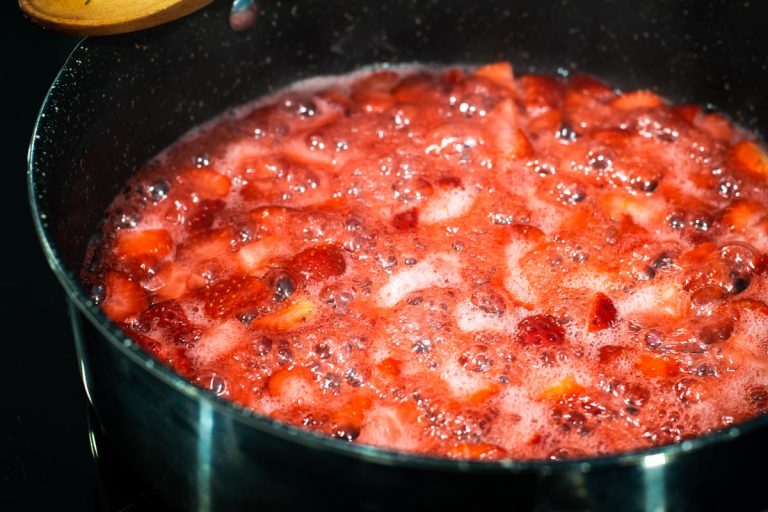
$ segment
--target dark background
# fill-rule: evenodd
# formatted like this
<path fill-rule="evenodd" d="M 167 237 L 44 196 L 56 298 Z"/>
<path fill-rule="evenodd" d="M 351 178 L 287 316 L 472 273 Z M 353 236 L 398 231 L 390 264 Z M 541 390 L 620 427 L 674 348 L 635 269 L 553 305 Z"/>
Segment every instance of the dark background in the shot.
<path fill-rule="evenodd" d="M 90 454 L 87 423 L 87 404 L 79 378 L 75 353 L 65 308 L 64 294 L 45 260 L 34 230 L 27 198 L 26 175 L 26 153 L 36 116 L 45 94 L 60 66 L 79 39 L 49 32 L 31 24 L 20 13 L 15 1 L 3 1 L 0 10 L 4 62 L 0 72 L 3 94 L 1 152 L 2 174 L 9 179 L 2 187 L 2 227 L 4 242 L 0 243 L 3 324 L 0 382 L 4 383 L 0 411 L 0 510 L 96 510 L 98 501 L 96 469 Z"/>

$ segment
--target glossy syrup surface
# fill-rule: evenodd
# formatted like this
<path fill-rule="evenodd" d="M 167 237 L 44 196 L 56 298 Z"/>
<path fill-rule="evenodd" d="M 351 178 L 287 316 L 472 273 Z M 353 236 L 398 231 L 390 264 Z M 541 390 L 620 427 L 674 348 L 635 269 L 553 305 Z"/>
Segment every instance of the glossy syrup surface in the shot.
<path fill-rule="evenodd" d="M 110 207 L 99 245 L 94 246 L 82 273 L 105 313 L 150 352 L 197 385 L 274 418 L 354 442 L 447 457 L 483 459 L 555 459 L 612 453 L 675 442 L 716 430 L 768 411 L 768 283 L 765 276 L 768 246 L 768 158 L 755 138 L 716 112 L 694 105 L 673 105 L 650 91 L 619 92 L 587 75 L 514 77 L 509 64 L 497 63 L 471 70 L 414 68 L 365 72 L 301 84 L 224 116 L 190 134 L 143 168 Z"/>

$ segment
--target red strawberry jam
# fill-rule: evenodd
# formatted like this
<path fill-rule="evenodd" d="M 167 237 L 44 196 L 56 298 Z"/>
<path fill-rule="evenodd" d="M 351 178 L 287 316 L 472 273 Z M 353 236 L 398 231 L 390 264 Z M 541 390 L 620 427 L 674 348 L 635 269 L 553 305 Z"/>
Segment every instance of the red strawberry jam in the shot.
<path fill-rule="evenodd" d="M 480 459 L 552 459 L 613 453 L 676 442 L 713 431 L 768 411 L 768 281 L 765 277 L 768 246 L 768 156 L 755 137 L 716 113 L 691 105 L 673 105 L 649 90 L 620 92 L 589 76 L 514 76 L 508 63 L 496 63 L 472 71 L 417 68 L 378 71 L 300 84 L 221 118 L 188 135 L 143 168 L 109 210 L 103 237 L 83 275 L 97 289 L 102 311 L 155 356 L 201 387 L 273 418 L 348 441 L 446 457 Z"/>

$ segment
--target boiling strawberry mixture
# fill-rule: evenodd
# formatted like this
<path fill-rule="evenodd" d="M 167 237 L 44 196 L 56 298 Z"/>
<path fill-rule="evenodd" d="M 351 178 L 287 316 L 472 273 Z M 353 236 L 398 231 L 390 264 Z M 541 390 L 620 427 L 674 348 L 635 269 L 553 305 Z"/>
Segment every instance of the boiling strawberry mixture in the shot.
<path fill-rule="evenodd" d="M 388 69 L 302 83 L 224 116 L 190 134 L 143 168 L 110 208 L 100 243 L 92 248 L 84 275 L 104 313 L 142 346 L 198 386 L 272 418 L 349 441 L 409 452 L 468 459 L 558 459 L 607 454 L 666 444 L 708 433 L 768 411 L 768 186 L 768 156 L 753 136 L 708 107 L 673 105 L 647 89 L 622 93 L 586 75 L 514 77 L 507 62 L 470 70 L 419 68 Z"/>

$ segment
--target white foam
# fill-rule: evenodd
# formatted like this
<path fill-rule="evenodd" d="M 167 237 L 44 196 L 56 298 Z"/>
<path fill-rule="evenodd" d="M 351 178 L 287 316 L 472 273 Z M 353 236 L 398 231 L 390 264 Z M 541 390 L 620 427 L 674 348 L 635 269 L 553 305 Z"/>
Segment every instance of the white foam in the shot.
<path fill-rule="evenodd" d="M 463 368 L 459 365 L 456 358 L 447 358 L 440 367 L 441 378 L 447 386 L 453 396 L 459 399 L 464 400 L 471 398 L 474 394 L 490 388 L 494 383 L 483 375 L 475 373 L 471 373 Z"/>
<path fill-rule="evenodd" d="M 504 282 L 506 289 L 517 299 L 523 303 L 531 305 L 537 301 L 537 295 L 530 283 L 523 273 L 520 264 L 520 259 L 529 251 L 533 248 L 533 243 L 519 239 L 510 242 L 505 249 L 507 264 L 507 271 Z"/>
<path fill-rule="evenodd" d="M 474 306 L 470 301 L 466 300 L 456 305 L 454 312 L 454 317 L 457 325 L 463 332 L 491 331 L 512 332 L 521 318 L 524 310 L 520 309 L 505 312 L 503 315 L 495 315 L 486 313 Z"/>
<path fill-rule="evenodd" d="M 457 256 L 452 254 L 437 254 L 419 262 L 415 265 L 390 276 L 389 280 L 379 290 L 377 296 L 378 305 L 384 307 L 392 307 L 405 298 L 411 292 L 430 287 L 446 287 L 459 286 L 462 282 L 459 272 L 459 261 Z"/>
<path fill-rule="evenodd" d="M 453 188 L 448 190 L 441 190 L 431 197 L 429 201 L 420 212 L 419 221 L 425 224 L 433 224 L 459 217 L 467 213 L 474 203 L 477 193 L 474 189 L 470 189 Z"/>
<path fill-rule="evenodd" d="M 239 322 L 235 320 L 229 320 L 212 328 L 203 334 L 191 351 L 194 358 L 203 364 L 207 364 L 226 355 L 234 350 L 240 344 L 241 340 L 246 339 L 246 332 L 244 326 Z"/>

